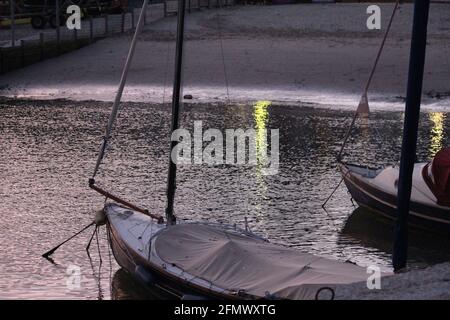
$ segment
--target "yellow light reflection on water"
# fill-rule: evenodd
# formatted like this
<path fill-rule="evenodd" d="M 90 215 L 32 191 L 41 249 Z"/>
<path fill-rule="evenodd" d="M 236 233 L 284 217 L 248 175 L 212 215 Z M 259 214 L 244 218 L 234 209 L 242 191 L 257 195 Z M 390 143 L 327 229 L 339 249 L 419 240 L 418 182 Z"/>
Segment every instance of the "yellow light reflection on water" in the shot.
<path fill-rule="evenodd" d="M 254 107 L 254 116 L 256 136 L 256 146 L 258 169 L 260 170 L 262 165 L 266 164 L 267 156 L 267 134 L 266 127 L 269 117 L 268 108 L 272 103 L 269 101 L 257 101 Z"/>
<path fill-rule="evenodd" d="M 430 158 L 434 157 L 437 152 L 443 148 L 444 132 L 444 124 L 446 116 L 443 112 L 429 112 L 429 118 L 432 124 L 430 132 L 430 139 L 429 154 Z"/>
<path fill-rule="evenodd" d="M 261 228 L 266 218 L 262 208 L 262 203 L 266 197 L 267 187 L 263 172 L 264 167 L 267 163 L 268 158 L 267 153 L 267 125 L 269 118 L 268 106 L 272 105 L 270 101 L 257 101 L 254 106 L 254 110 L 253 115 L 255 124 L 256 160 L 257 160 L 256 167 L 257 199 L 255 203 L 256 216 Z"/>

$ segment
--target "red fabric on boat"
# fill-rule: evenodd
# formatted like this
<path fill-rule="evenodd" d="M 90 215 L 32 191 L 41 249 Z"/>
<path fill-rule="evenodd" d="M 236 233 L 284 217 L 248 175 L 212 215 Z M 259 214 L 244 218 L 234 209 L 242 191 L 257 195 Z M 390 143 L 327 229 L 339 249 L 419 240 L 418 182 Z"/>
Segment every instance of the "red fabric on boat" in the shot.
<path fill-rule="evenodd" d="M 437 204 L 445 206 L 450 206 L 450 146 L 439 151 L 435 156 L 431 163 L 431 178 L 430 175 L 429 165 L 424 167 L 423 175 L 425 180 L 437 199 Z"/>

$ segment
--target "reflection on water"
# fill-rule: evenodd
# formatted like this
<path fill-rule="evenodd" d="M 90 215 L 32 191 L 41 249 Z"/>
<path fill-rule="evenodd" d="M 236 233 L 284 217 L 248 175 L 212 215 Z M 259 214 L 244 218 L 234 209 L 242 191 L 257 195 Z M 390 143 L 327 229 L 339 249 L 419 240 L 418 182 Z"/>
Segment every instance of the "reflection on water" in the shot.
<path fill-rule="evenodd" d="M 258 101 L 254 107 L 254 117 L 256 136 L 256 140 L 257 160 L 259 166 L 264 165 L 267 161 L 267 138 L 266 125 L 269 116 L 268 109 L 271 103 L 268 101 Z"/>
<path fill-rule="evenodd" d="M 431 142 L 430 141 L 429 155 L 431 159 L 435 154 L 444 147 L 443 143 L 445 138 L 444 133 L 444 129 L 445 113 L 441 112 L 430 112 L 429 117 L 432 124 L 430 132 L 430 136 Z"/>
<path fill-rule="evenodd" d="M 166 299 L 169 297 L 163 293 L 161 290 L 157 290 L 157 288 L 148 288 L 139 283 L 130 275 L 123 269 L 119 268 L 115 273 L 112 279 L 111 284 L 111 299 L 116 300 L 149 300 Z"/>
<path fill-rule="evenodd" d="M 343 244 L 353 244 L 358 243 L 363 246 L 379 252 L 385 252 L 385 259 L 390 259 L 392 252 L 394 222 L 364 208 L 357 208 L 348 218 L 339 236 L 340 240 Z M 411 228 L 409 235 L 409 247 L 408 252 L 410 263 L 413 267 L 421 267 L 440 262 L 450 261 L 450 251 L 442 248 L 450 248 L 450 238 L 438 234 L 434 234 L 415 228 Z"/>
<path fill-rule="evenodd" d="M 266 183 L 263 177 L 263 171 L 267 165 L 268 161 L 268 155 L 267 157 L 268 147 L 267 138 L 269 137 L 266 126 L 269 119 L 269 115 L 268 108 L 272 103 L 269 101 L 259 101 L 255 103 L 254 110 L 254 126 L 256 134 L 256 161 L 257 159 L 256 168 L 256 180 L 258 187 L 258 193 L 260 200 L 255 206 L 255 211 L 258 215 L 261 220 L 262 215 L 260 203 L 264 202 L 267 189 Z"/>
<path fill-rule="evenodd" d="M 64 298 L 107 299 L 125 294 L 129 279 L 117 272 L 118 268 L 108 249 L 104 228 L 100 233 L 100 255 L 95 245 L 92 249 L 93 268 L 84 250 L 91 234 L 86 232 L 58 250 L 54 256 L 55 266 L 41 258 L 41 254 L 91 221 L 94 212 L 103 206 L 104 200 L 88 188 L 87 181 L 92 172 L 110 108 L 108 103 L 55 101 L 51 102 L 14 101 L 0 103 L 0 173 L 1 177 L 0 242 L 0 298 Z M 371 236 L 371 243 L 345 231 L 346 221 L 354 209 L 346 189 L 342 185 L 328 204 L 326 214 L 320 206 L 341 178 L 336 168 L 335 157 L 353 112 L 281 106 L 260 103 L 255 106 L 221 106 L 185 105 L 180 124 L 191 131 L 195 120 L 203 120 L 203 129 L 216 128 L 223 131 L 228 128 L 280 129 L 280 166 L 278 175 L 260 175 L 258 167 L 225 165 L 209 166 L 205 165 L 183 166 L 179 170 L 175 210 L 181 218 L 232 223 L 243 226 L 246 216 L 251 229 L 275 242 L 341 260 L 351 260 L 361 265 L 376 264 L 387 270 L 390 266 L 390 238 Z M 164 212 L 170 117 L 170 106 L 130 103 L 124 105 L 118 119 L 114 137 L 96 181 L 107 189 L 156 212 Z M 402 112 L 373 112 L 366 127 L 357 126 L 346 150 L 345 160 L 375 165 L 391 164 L 399 160 L 402 126 Z M 428 114 L 422 114 L 417 158 L 428 159 L 433 141 L 429 134 L 436 125 Z M 432 255 L 419 253 L 411 258 L 414 265 L 447 259 L 447 253 L 435 248 Z M 449 145 L 449 117 L 442 112 L 441 146 Z M 67 286 L 73 279 L 68 271 L 74 265 L 81 269 L 80 287 Z M 362 236 L 368 227 L 360 226 Z M 372 217 L 365 220 L 371 225 Z"/>

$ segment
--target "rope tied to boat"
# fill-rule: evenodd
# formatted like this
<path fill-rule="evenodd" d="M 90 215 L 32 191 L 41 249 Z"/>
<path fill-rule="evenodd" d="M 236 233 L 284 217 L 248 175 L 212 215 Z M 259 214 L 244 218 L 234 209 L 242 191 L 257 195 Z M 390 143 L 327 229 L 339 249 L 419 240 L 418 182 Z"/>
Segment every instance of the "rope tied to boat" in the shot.
<path fill-rule="evenodd" d="M 388 24 L 383 38 L 376 56 L 372 69 L 365 86 L 362 94 L 357 108 L 354 114 L 350 125 L 345 135 L 338 154 L 336 158 L 337 162 L 342 164 L 342 155 L 346 144 L 350 136 L 352 130 L 355 124 L 358 115 L 363 114 L 367 114 L 368 116 L 369 111 L 368 96 L 367 96 L 369 88 L 380 58 L 394 19 L 395 14 L 399 6 L 400 0 L 397 0 L 395 4 Z M 344 177 L 341 177 L 340 181 L 323 203 L 322 207 L 328 215 L 328 213 L 325 208 L 325 207 L 328 202 L 335 193 L 344 180 Z M 377 129 L 377 133 L 380 138 L 378 130 Z"/>
<path fill-rule="evenodd" d="M 357 118 L 361 114 L 369 115 L 369 107 L 367 94 L 370 87 L 371 82 L 376 70 L 379 61 L 384 48 L 385 43 L 389 34 L 394 18 L 396 12 L 399 6 L 400 0 L 397 0 L 395 4 L 388 24 L 379 48 L 373 65 L 362 94 L 357 108 L 352 118 L 352 121 L 348 129 L 344 138 L 339 152 L 337 156 L 337 161 L 341 163 L 342 155 L 343 151 Z"/>

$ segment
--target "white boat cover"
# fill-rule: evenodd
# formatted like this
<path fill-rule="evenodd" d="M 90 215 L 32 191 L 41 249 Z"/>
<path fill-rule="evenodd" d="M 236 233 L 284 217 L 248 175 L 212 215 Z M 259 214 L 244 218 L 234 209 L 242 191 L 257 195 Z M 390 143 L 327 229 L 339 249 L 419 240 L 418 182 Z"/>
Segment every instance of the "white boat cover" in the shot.
<path fill-rule="evenodd" d="M 213 226 L 202 224 L 179 224 L 162 230 L 156 237 L 154 244 L 154 249 L 158 255 L 164 262 L 174 265 L 192 275 L 210 282 L 224 289 L 235 291 L 243 290 L 248 294 L 263 297 L 269 294 L 279 298 L 294 299 L 314 299 L 318 290 L 327 286 L 332 288 L 336 284 L 340 284 L 366 281 L 368 276 L 366 269 L 353 264 L 324 258 L 301 252 L 292 248 L 272 244 L 260 239 L 237 233 L 233 231 L 226 231 Z"/>
<path fill-rule="evenodd" d="M 414 166 L 411 196 L 411 200 L 416 202 L 423 203 L 430 205 L 436 205 L 437 200 L 436 198 L 424 180 L 422 174 L 423 167 L 427 164 L 425 163 L 416 163 Z M 380 172 L 374 179 L 366 179 L 369 183 L 382 190 L 397 196 L 397 187 L 399 176 L 399 167 L 387 167 Z"/>

